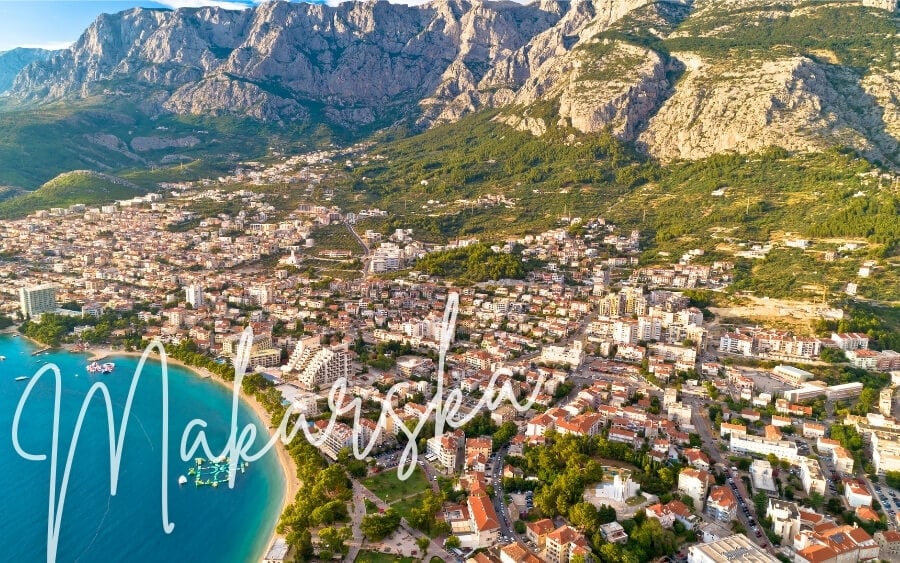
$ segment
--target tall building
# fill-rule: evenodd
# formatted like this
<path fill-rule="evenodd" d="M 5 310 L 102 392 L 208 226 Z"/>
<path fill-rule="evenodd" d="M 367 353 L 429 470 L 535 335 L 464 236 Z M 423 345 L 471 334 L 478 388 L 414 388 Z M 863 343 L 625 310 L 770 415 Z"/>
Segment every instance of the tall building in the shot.
<path fill-rule="evenodd" d="M 891 416 L 893 399 L 893 394 L 895 389 L 892 385 L 881 390 L 879 400 L 879 409 L 881 413 L 886 416 Z"/>
<path fill-rule="evenodd" d="M 331 384 L 340 378 L 348 378 L 351 373 L 351 362 L 346 343 L 324 347 L 319 342 L 319 336 L 312 336 L 304 339 L 298 343 L 287 364 L 282 367 L 286 380 L 292 379 L 296 371 L 296 379 L 301 386 L 307 389 L 319 389 Z"/>
<path fill-rule="evenodd" d="M 199 284 L 192 284 L 185 287 L 186 301 L 195 309 L 203 306 L 205 303 L 202 286 Z"/>
<path fill-rule="evenodd" d="M 20 308 L 23 315 L 27 318 L 34 318 L 39 317 L 42 313 L 52 312 L 57 309 L 56 294 L 56 287 L 51 284 L 24 287 L 20 288 Z"/>

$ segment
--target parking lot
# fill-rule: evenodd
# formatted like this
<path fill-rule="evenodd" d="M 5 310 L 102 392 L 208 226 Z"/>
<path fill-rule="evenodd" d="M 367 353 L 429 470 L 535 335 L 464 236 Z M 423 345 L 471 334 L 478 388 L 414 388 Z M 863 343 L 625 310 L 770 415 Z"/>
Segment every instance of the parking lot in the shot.
<path fill-rule="evenodd" d="M 870 491 L 875 499 L 880 503 L 884 511 L 888 516 L 888 526 L 892 529 L 897 529 L 896 515 L 900 510 L 900 495 L 893 489 L 885 485 L 872 481 L 867 478 L 866 480 L 869 486 Z"/>

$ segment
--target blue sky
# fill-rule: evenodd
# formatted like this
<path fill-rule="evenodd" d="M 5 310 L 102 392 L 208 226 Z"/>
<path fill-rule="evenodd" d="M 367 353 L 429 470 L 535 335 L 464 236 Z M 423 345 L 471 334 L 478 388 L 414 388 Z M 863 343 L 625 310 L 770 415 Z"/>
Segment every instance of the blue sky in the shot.
<path fill-rule="evenodd" d="M 254 0 L 158 0 L 154 1 L 144 0 L 0 0 L 0 52 L 20 46 L 55 48 L 62 48 L 75 41 L 89 24 L 101 13 L 112 13 L 138 6 L 159 8 L 166 7 L 174 8 L 187 6 L 218 5 L 235 8 L 254 4 Z"/>

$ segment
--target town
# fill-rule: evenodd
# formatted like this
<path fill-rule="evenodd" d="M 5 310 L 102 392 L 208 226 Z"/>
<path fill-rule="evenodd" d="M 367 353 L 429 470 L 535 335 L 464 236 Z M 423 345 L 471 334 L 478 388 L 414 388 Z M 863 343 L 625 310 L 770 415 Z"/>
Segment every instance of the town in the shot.
<path fill-rule="evenodd" d="M 253 330 L 250 364 L 252 388 L 276 413 L 290 406 L 327 431 L 329 387 L 342 380 L 365 407 L 359 428 L 342 418 L 322 441 L 321 454 L 352 476 L 352 509 L 331 507 L 337 515 L 276 540 L 264 561 L 272 563 L 300 558 L 355 560 L 361 552 L 478 563 L 623 561 L 843 563 L 874 560 L 900 561 L 900 427 L 894 390 L 900 385 L 900 353 L 885 348 L 865 333 L 841 330 L 842 311 L 822 306 L 815 315 L 826 332 L 814 335 L 748 323 L 723 322 L 709 309 L 708 294 L 725 290 L 734 280 L 734 262 L 704 259 L 702 249 L 653 265 L 641 261 L 641 234 L 599 218 L 564 217 L 547 231 L 499 240 L 464 238 L 440 244 L 418 240 L 416 229 L 355 230 L 363 219 L 386 215 L 381 209 L 342 212 L 319 183 L 334 152 L 300 156 L 274 168 L 250 163 L 229 178 L 190 184 L 165 184 L 161 192 L 97 207 L 72 204 L 0 224 L 0 312 L 19 323 L 19 330 L 44 344 L 105 353 L 141 349 L 153 338 L 165 343 L 172 356 L 225 376 L 246 326 Z M 410 480 L 399 481 L 396 471 L 405 436 L 393 419 L 379 429 L 376 415 L 388 401 L 408 428 L 418 427 L 435 397 L 438 376 L 444 389 L 463 392 L 463 414 L 505 385 L 520 399 L 534 394 L 535 401 L 526 413 L 505 404 L 438 438 L 423 435 L 422 456 Z M 444 313 L 450 294 L 459 296 L 459 315 L 444 371 L 437 369 Z M 486 197 L 452 205 L 515 206 L 515 200 Z M 374 440 L 377 447 L 367 460 L 353 460 L 349 452 Z M 301 183 L 293 196 L 276 188 Z M 251 191 L 246 183 L 276 187 Z M 490 380 L 501 367 L 511 374 Z"/>

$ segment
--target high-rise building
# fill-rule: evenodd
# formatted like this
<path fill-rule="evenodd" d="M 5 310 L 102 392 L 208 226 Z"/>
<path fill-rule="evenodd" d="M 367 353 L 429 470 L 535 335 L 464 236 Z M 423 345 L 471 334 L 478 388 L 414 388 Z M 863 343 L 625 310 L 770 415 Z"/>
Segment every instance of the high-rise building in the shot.
<path fill-rule="evenodd" d="M 287 364 L 282 367 L 286 380 L 296 380 L 304 389 L 320 389 L 331 384 L 340 378 L 348 378 L 351 373 L 351 364 L 347 344 L 324 346 L 320 345 L 318 336 L 306 337 L 298 343 Z"/>
<path fill-rule="evenodd" d="M 20 288 L 20 306 L 22 314 L 27 318 L 38 318 L 42 313 L 52 312 L 57 309 L 56 294 L 57 289 L 54 285 L 50 284 L 24 287 Z"/>
<path fill-rule="evenodd" d="M 201 307 L 205 304 L 203 290 L 202 286 L 198 284 L 192 284 L 185 287 L 186 302 L 190 304 L 195 309 Z"/>
<path fill-rule="evenodd" d="M 891 416 L 892 410 L 894 388 L 892 385 L 881 390 L 879 398 L 879 409 L 881 413 L 886 416 Z"/>

